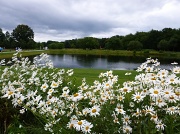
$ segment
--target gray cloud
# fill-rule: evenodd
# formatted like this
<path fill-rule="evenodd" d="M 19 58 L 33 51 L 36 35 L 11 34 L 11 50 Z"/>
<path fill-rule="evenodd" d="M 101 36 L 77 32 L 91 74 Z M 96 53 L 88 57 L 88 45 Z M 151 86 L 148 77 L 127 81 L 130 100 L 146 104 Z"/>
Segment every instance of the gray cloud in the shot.
<path fill-rule="evenodd" d="M 1 0 L 0 3 L 1 6 L 0 11 L 0 27 L 4 30 L 12 31 L 17 25 L 22 24 L 27 24 L 32 28 L 35 33 L 35 41 L 59 40 L 59 41 L 68 39 L 85 37 L 86 36 L 105 37 L 109 37 L 115 35 L 124 35 L 138 31 L 148 31 L 152 29 L 157 29 L 159 30 L 165 27 L 179 28 L 180 18 L 178 14 L 180 11 L 180 0 L 125 0 L 85 0 L 15 0 Z"/>

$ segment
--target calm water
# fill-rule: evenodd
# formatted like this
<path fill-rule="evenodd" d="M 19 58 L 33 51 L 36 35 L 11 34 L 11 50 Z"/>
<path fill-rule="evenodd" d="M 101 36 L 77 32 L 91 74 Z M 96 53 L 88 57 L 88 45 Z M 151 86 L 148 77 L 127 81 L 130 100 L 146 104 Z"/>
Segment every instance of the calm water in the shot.
<path fill-rule="evenodd" d="M 111 70 L 109 69 L 116 70 L 133 70 L 138 68 L 141 64 L 142 63 L 146 61 L 146 57 L 137 57 L 133 56 L 129 57 L 121 56 L 105 56 L 87 55 L 69 55 L 65 54 L 63 55 L 49 55 L 49 57 L 53 62 L 54 66 L 58 68 L 89 68 L 100 69 L 104 69 Z M 159 58 L 159 60 L 161 64 L 161 68 L 169 69 L 172 68 L 171 62 L 178 62 L 180 65 L 180 59 L 176 60 L 171 58 L 172 59 L 167 59 Z M 34 56 L 29 56 L 30 60 L 32 61 Z"/>
<path fill-rule="evenodd" d="M 50 58 L 53 62 L 55 67 L 64 68 L 87 68 L 104 69 L 123 70 L 134 70 L 144 62 L 146 61 L 146 58 L 144 57 L 133 57 L 115 56 L 104 56 L 86 55 L 69 55 L 63 54 L 65 55 L 50 55 Z M 161 62 L 161 68 L 169 69 L 172 67 L 171 63 L 175 61 L 174 59 L 162 59 L 162 58 L 158 60 Z M 178 62 L 177 59 L 176 62 L 180 63 L 180 58 Z"/>

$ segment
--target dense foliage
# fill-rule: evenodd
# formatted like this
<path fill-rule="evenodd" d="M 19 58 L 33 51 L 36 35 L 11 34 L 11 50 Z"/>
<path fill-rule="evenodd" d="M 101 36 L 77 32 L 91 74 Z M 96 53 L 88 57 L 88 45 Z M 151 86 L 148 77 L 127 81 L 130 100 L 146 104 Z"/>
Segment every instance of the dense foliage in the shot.
<path fill-rule="evenodd" d="M 52 41 L 50 40 L 46 42 L 34 42 L 33 37 L 34 39 L 34 34 L 32 29 L 29 26 L 21 24 L 23 25 L 18 25 L 13 31 L 11 34 L 7 31 L 5 34 L 0 27 L 0 47 L 11 48 L 19 47 L 27 49 L 42 48 L 47 47 L 53 49 L 71 48 L 90 49 L 101 49 L 122 50 L 134 50 L 149 49 L 167 51 L 180 51 L 180 29 L 165 28 L 161 30 L 153 30 L 146 32 L 137 32 L 134 34 L 129 34 L 124 36 L 116 35 L 109 38 L 104 38 L 86 37 L 77 39 L 67 40 L 60 42 L 56 41 Z"/>
<path fill-rule="evenodd" d="M 120 50 L 135 50 L 148 49 L 172 51 L 180 51 L 180 29 L 165 28 L 159 31 L 157 30 L 152 30 L 148 32 L 137 32 L 134 34 L 129 34 L 125 36 L 118 36 L 120 35 L 113 36 L 109 38 L 103 38 L 99 39 L 94 37 L 94 39 L 98 41 L 98 46 L 97 48 L 105 49 Z M 67 40 L 63 42 L 66 49 L 67 48 L 71 48 L 72 44 L 73 46 L 73 48 L 85 48 L 85 46 L 84 43 L 79 44 L 79 40 L 82 40 L 80 39 L 75 39 L 71 40 Z M 90 48 L 93 49 L 94 44 L 92 42 L 92 45 L 87 47 L 86 48 Z M 87 42 L 89 41 L 85 39 L 87 38 L 83 38 L 85 42 Z M 163 43 L 165 40 L 165 44 Z"/>
<path fill-rule="evenodd" d="M 0 47 L 11 48 L 15 48 L 17 47 L 25 49 L 32 49 L 36 47 L 35 44 L 36 46 L 36 44 L 34 40 L 34 33 L 32 29 L 29 26 L 22 24 L 20 25 L 19 25 L 15 28 L 11 34 L 8 31 L 4 34 L 2 31 L 2 29 L 0 29 Z"/>

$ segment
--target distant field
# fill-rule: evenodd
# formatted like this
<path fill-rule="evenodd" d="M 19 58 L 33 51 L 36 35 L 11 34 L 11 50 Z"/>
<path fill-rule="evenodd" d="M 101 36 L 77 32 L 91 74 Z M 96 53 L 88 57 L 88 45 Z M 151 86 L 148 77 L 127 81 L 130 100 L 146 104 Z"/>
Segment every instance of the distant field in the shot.
<path fill-rule="evenodd" d="M 180 52 L 167 52 L 163 51 L 159 52 L 160 51 L 148 50 L 136 51 L 119 50 L 103 50 L 95 49 L 91 50 L 75 49 L 52 49 L 48 50 L 24 50 L 20 53 L 24 56 L 26 56 L 37 55 L 42 53 L 53 54 L 79 54 L 96 55 L 108 55 L 131 56 L 137 56 L 154 57 L 173 58 L 180 58 Z M 12 50 L 6 50 L 2 52 L 0 52 L 0 58 L 11 58 L 14 52 L 16 51 Z"/>

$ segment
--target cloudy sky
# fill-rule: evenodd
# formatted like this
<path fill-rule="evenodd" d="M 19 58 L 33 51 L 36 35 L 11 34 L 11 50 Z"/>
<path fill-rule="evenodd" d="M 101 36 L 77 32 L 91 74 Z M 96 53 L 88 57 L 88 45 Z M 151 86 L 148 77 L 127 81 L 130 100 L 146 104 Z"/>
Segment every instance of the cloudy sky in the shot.
<path fill-rule="evenodd" d="M 80 38 L 89 36 L 101 38 L 106 37 L 110 37 L 116 35 L 125 35 L 142 31 L 146 32 L 153 29 L 157 30 L 161 30 L 166 27 L 175 28 L 180 28 L 180 0 L 0 0 L 0 28 L 2 28 L 4 32 L 8 31 L 10 32 L 18 26 L 16 25 L 23 24 L 27 25 L 32 28 L 35 34 L 35 41 L 45 41 L 50 40 L 63 41 L 69 39 Z"/>

